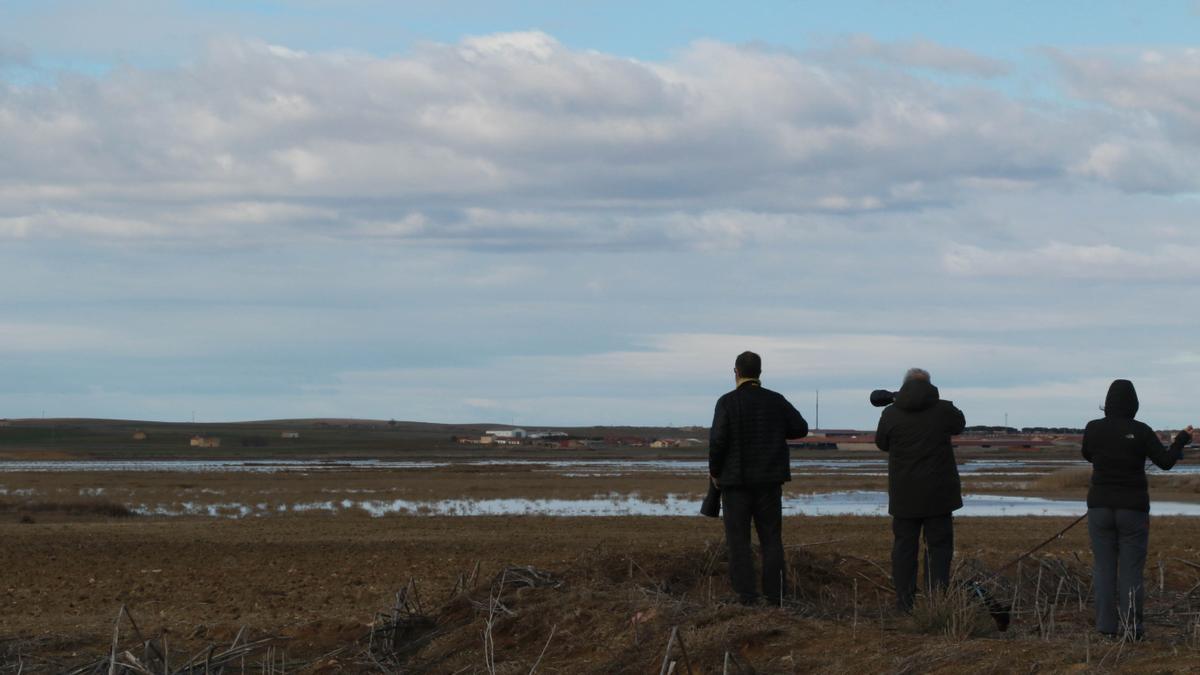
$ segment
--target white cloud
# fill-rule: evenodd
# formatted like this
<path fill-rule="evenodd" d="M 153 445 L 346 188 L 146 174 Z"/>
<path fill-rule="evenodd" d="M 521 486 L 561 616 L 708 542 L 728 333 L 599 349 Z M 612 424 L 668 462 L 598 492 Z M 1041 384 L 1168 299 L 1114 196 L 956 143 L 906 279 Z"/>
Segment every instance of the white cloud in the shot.
<path fill-rule="evenodd" d="M 1133 373 L 1165 416 L 1185 420 L 1185 392 L 1171 382 L 1193 377 L 1197 254 L 1195 195 L 1200 183 L 1190 92 L 1166 91 L 1156 68 L 1188 83 L 1193 55 L 1171 49 L 1132 59 L 1109 50 L 1066 55 L 1088 66 L 1050 86 L 1042 99 L 1013 93 L 1029 68 L 925 42 L 886 43 L 870 40 L 805 53 L 703 40 L 655 62 L 569 48 L 543 32 L 524 32 L 418 45 L 402 55 L 380 56 L 225 38 L 183 65 L 18 80 L 0 72 L 0 275 L 9 327 L 0 332 L 4 403 L 28 411 L 71 404 L 73 413 L 144 415 L 209 408 L 211 417 L 353 415 L 440 420 L 514 416 L 523 422 L 704 422 L 714 397 L 729 387 L 732 355 L 748 347 L 764 353 L 768 381 L 789 392 L 829 391 L 829 424 L 871 424 L 865 391 L 893 383 L 909 365 L 926 366 L 975 419 L 1069 423 L 1092 413 L 1100 379 Z"/>
<path fill-rule="evenodd" d="M 1057 186 L 1067 192 L 1079 181 L 1109 189 L 1172 193 L 1196 188 L 1197 154 L 1179 151 L 1162 125 L 1127 126 L 1127 96 L 1101 95 L 1112 110 L 1095 112 L 1036 104 L 982 86 L 926 79 L 907 72 L 910 65 L 987 76 L 1004 70 L 992 59 L 927 42 L 883 43 L 862 36 L 831 52 L 803 54 L 700 40 L 668 60 L 651 62 L 568 48 L 542 32 L 469 37 L 457 44 L 426 43 L 398 56 L 301 51 L 257 41 L 220 39 L 195 63 L 155 70 L 127 67 L 96 77 L 66 76 L 51 84 L 0 84 L 0 139 L 8 160 L 0 168 L 2 231 L 28 237 L 74 232 L 84 237 L 268 238 L 295 235 L 413 239 L 446 246 L 673 245 L 723 248 L 796 231 L 792 223 L 829 213 L 843 214 L 847 226 L 870 229 L 875 214 L 964 206 L 995 191 Z M 1149 97 L 1146 108 L 1186 117 L 1187 93 L 1183 99 Z M 298 213 L 296 219 L 238 214 L 247 203 Z M 1170 53 L 1162 57 L 1185 73 L 1192 55 Z M 863 67 L 882 58 L 898 68 Z"/>
<path fill-rule="evenodd" d="M 1150 48 L 1138 50 L 1051 50 L 1050 54 L 1061 70 L 1073 93 L 1084 99 L 1100 102 L 1135 115 L 1130 118 L 1132 124 L 1161 124 L 1176 132 L 1175 138 L 1194 144 L 1200 141 L 1195 132 L 1200 129 L 1200 48 L 1180 47 L 1176 48 Z"/>
<path fill-rule="evenodd" d="M 1011 71 L 1009 65 L 1002 61 L 977 54 L 968 50 L 943 45 L 924 39 L 916 39 L 899 42 L 881 42 L 868 35 L 853 35 L 833 47 L 833 53 L 844 52 L 874 59 L 885 65 L 923 68 L 984 78 L 1000 77 Z"/>
<path fill-rule="evenodd" d="M 944 253 L 942 262 L 946 270 L 952 274 L 966 276 L 1022 277 L 1061 277 L 1085 279 L 1146 280 L 1193 279 L 1200 275 L 1196 262 L 1200 257 L 1200 246 L 1161 245 L 1149 252 L 1134 250 L 1111 244 L 1071 244 L 1063 242 L 1051 242 L 1032 250 L 991 250 L 971 245 L 953 246 Z"/>

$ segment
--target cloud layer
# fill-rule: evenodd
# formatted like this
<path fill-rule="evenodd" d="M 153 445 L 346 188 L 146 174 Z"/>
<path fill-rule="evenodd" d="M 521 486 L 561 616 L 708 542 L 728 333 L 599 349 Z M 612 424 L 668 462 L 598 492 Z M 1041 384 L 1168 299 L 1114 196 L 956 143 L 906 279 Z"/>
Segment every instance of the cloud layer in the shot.
<path fill-rule="evenodd" d="M 1009 70 L 1002 62 L 927 42 L 881 43 L 863 35 L 826 50 L 800 53 L 708 41 L 695 43 L 668 62 L 645 62 L 566 47 L 542 32 L 470 37 L 457 44 L 425 44 L 406 54 L 386 58 L 348 52 L 306 53 L 256 41 L 219 40 L 193 64 L 163 69 L 122 68 L 97 78 L 64 75 L 51 85 L 9 84 L 0 89 L 0 138 L 9 160 L 0 169 L 4 197 L 0 236 L 270 239 L 295 236 L 382 237 L 451 245 L 718 244 L 805 226 L 805 216 L 874 214 L 961 205 L 980 194 L 1041 189 L 1174 193 L 1195 191 L 1199 167 L 1192 91 L 1200 90 L 1194 51 L 1148 52 L 1128 65 L 1095 55 L 1052 54 L 1065 79 L 1062 93 L 1097 105 L 1084 111 L 1062 99 L 1026 101 L 999 88 L 922 77 L 910 67 L 996 78 Z"/>
<path fill-rule="evenodd" d="M 537 422 L 705 422 L 709 399 L 724 387 L 731 354 L 758 344 L 784 388 L 830 391 L 829 418 L 842 427 L 872 423 L 856 391 L 883 385 L 909 365 L 925 365 L 976 400 L 963 405 L 993 423 L 1001 406 L 1033 423 L 1074 423 L 1093 412 L 1091 389 L 1110 377 L 1130 375 L 1160 384 L 1164 421 L 1188 422 L 1175 377 L 1198 371 L 1194 350 L 1200 161 L 1200 58 L 1193 49 L 1043 50 L 1030 58 L 1052 75 L 1032 95 L 1021 85 L 1031 67 L 919 39 L 891 43 L 859 34 L 804 51 L 702 40 L 659 62 L 570 48 L 543 31 L 481 35 L 384 56 L 348 51 L 307 52 L 251 39 L 223 38 L 186 64 L 19 80 L 5 73 L 37 65 L 37 53 L 0 41 L 0 280 L 10 289 L 0 330 L 0 359 L 10 372 L 0 402 L 11 409 L 140 416 L 202 406 L 218 418 L 334 414 L 456 419 L 503 416 Z"/>

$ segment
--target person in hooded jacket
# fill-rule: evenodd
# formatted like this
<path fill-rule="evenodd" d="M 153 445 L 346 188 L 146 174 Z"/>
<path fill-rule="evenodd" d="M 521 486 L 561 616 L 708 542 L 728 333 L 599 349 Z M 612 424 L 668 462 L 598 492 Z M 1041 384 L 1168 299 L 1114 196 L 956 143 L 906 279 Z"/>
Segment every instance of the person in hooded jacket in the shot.
<path fill-rule="evenodd" d="M 915 367 L 908 371 L 893 403 L 882 411 L 875 438 L 877 447 L 888 454 L 888 479 L 889 513 L 893 518 L 892 574 L 897 596 L 897 608 L 903 612 L 912 612 L 917 584 L 919 542 L 923 530 L 926 544 L 925 566 L 927 591 L 948 586 L 954 549 L 953 512 L 962 507 L 961 485 L 951 441 L 952 436 L 962 433 L 965 427 L 965 416 L 951 401 L 942 400 L 927 371 Z"/>
<path fill-rule="evenodd" d="M 1147 458 L 1163 470 L 1170 470 L 1182 457 L 1182 448 L 1191 442 L 1191 426 L 1176 435 L 1170 447 L 1166 447 L 1148 425 L 1134 419 L 1139 407 L 1136 391 L 1131 381 L 1121 379 L 1111 382 L 1103 409 L 1105 417 L 1088 422 L 1082 441 L 1082 456 L 1093 465 L 1087 500 L 1088 529 L 1094 558 L 1093 579 L 1097 631 L 1113 638 L 1124 632 L 1138 640 L 1144 636 L 1143 613 L 1143 570 L 1147 555 L 1150 503 L 1145 468 Z"/>
<path fill-rule="evenodd" d="M 808 423 L 784 396 L 761 386 L 761 357 L 748 350 L 737 357 L 735 363 L 736 388 L 718 399 L 710 432 L 709 457 L 710 481 L 720 490 L 729 556 L 729 572 L 733 589 L 741 604 L 755 604 L 762 598 L 771 603 L 781 603 L 785 582 L 782 534 L 782 483 L 791 480 L 789 439 L 801 438 L 808 434 Z M 762 596 L 756 590 L 750 530 L 752 522 L 757 532 L 762 554 Z"/>

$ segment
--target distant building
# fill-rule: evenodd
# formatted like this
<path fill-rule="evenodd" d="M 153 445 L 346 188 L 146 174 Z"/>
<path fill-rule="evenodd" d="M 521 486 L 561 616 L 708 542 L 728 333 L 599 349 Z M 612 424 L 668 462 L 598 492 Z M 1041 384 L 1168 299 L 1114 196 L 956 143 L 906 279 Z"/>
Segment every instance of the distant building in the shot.
<path fill-rule="evenodd" d="M 609 445 L 614 446 L 645 447 L 650 442 L 647 438 L 632 436 L 609 436 L 604 439 L 604 442 Z"/>
<path fill-rule="evenodd" d="M 599 442 L 585 439 L 581 439 L 566 437 L 557 437 L 553 438 L 545 438 L 537 440 L 532 443 L 538 447 L 553 449 L 591 449 L 599 445 Z"/>
<path fill-rule="evenodd" d="M 0 427 L 10 427 L 11 425 L 11 421 L 7 419 L 0 419 Z"/>
<path fill-rule="evenodd" d="M 221 439 L 217 437 L 209 437 L 197 435 L 192 437 L 190 440 L 190 446 L 202 448 L 217 448 L 221 446 Z"/>
<path fill-rule="evenodd" d="M 507 430 L 488 430 L 484 433 L 495 438 L 512 438 L 521 439 L 526 438 L 527 434 L 526 430 L 518 428 Z"/>
<path fill-rule="evenodd" d="M 136 441 L 141 441 L 146 440 L 148 436 L 146 432 L 142 430 L 135 430 L 131 438 Z"/>
<path fill-rule="evenodd" d="M 650 443 L 650 448 L 662 448 L 679 447 L 679 441 L 675 439 L 659 439 Z"/>
<path fill-rule="evenodd" d="M 281 438 L 286 439 L 296 439 L 300 438 L 300 433 L 297 431 L 282 431 L 281 434 Z"/>
<path fill-rule="evenodd" d="M 531 432 L 526 434 L 526 438 L 535 440 L 540 439 L 548 439 L 567 438 L 568 434 L 564 432 L 546 431 L 542 431 L 540 432 Z"/>

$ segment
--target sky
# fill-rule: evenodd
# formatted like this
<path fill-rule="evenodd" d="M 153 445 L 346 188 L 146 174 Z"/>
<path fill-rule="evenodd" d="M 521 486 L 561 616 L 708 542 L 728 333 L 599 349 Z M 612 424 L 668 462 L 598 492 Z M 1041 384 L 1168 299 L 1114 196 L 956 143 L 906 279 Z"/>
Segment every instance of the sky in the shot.
<path fill-rule="evenodd" d="M 1200 2 L 762 2 L 749 7 L 713 2 L 281 2 L 5 1 L 0 12 L 0 417 L 107 417 L 172 421 L 339 417 L 545 425 L 707 425 L 716 398 L 733 386 L 733 358 L 747 348 L 764 356 L 764 385 L 786 394 L 812 422 L 819 389 L 822 428 L 872 428 L 878 416 L 866 401 L 870 389 L 897 386 L 906 368 L 921 366 L 975 424 L 1079 426 L 1098 415 L 1109 380 L 1130 377 L 1140 389 L 1143 420 L 1161 429 L 1199 423 L 1200 296 Z"/>

